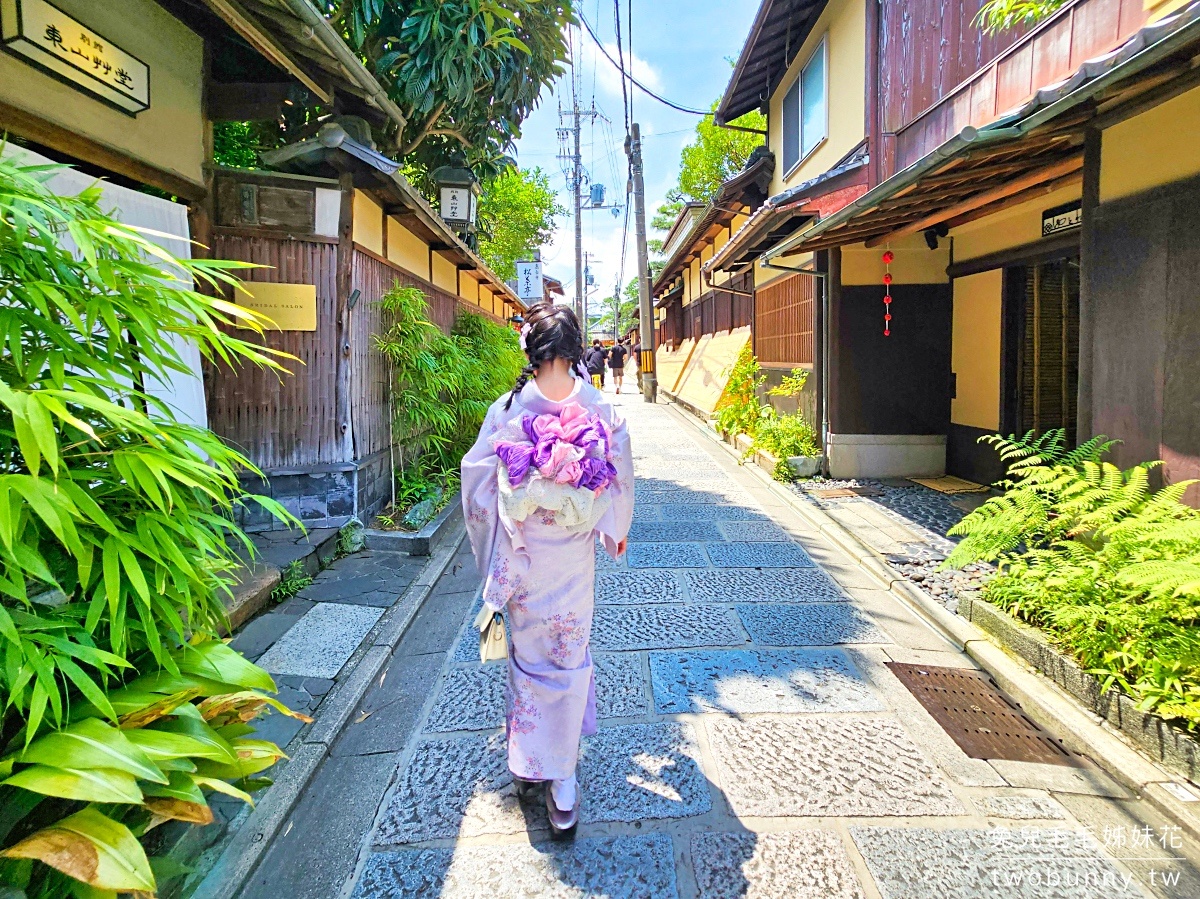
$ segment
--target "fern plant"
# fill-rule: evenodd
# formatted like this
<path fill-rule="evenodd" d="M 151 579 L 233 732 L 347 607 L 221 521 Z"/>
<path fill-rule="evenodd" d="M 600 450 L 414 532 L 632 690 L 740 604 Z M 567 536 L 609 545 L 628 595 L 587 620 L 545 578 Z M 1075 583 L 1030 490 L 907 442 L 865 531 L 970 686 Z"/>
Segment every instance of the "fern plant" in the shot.
<path fill-rule="evenodd" d="M 1061 431 L 1038 436 L 988 438 L 1010 464 L 1004 495 L 989 500 L 949 532 L 965 537 L 946 562 L 953 567 L 980 560 L 997 561 L 1000 573 L 984 587 L 984 598 L 1044 630 L 1101 680 L 1105 689 L 1119 688 L 1137 700 L 1140 707 L 1194 727 L 1200 723 L 1200 512 L 1181 502 L 1192 481 L 1152 490 L 1149 474 L 1158 462 L 1144 463 L 1123 471 L 1102 458 L 1113 444 L 1099 436 L 1070 451 Z"/>

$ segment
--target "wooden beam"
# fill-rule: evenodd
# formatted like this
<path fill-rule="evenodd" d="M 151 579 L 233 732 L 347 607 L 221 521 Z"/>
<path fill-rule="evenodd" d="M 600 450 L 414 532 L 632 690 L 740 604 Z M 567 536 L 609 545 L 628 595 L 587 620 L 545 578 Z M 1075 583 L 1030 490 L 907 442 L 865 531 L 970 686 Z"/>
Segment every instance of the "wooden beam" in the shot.
<path fill-rule="evenodd" d="M 1004 199 L 948 220 L 944 224 L 951 229 L 1019 205 L 1065 188 L 1082 184 L 1082 172 L 1078 171 L 1053 181 L 1038 185 L 1012 195 Z"/>
<path fill-rule="evenodd" d="M 154 187 L 192 203 L 203 201 L 207 194 L 205 186 L 153 165 L 133 158 L 127 152 L 94 140 L 50 122 L 38 116 L 0 101 L 0 133 L 9 132 L 56 152 L 112 172 L 136 182 Z"/>
<path fill-rule="evenodd" d="M 293 86 L 291 82 L 275 83 L 219 83 L 210 81 L 206 87 L 206 115 L 210 121 L 267 121 L 276 119 Z"/>
<path fill-rule="evenodd" d="M 983 191 L 957 205 L 931 213 L 887 234 L 867 240 L 866 247 L 872 248 L 924 230 L 950 219 L 955 218 L 1013 195 L 1032 187 L 1081 169 L 1083 162 L 1082 154 L 1075 154 L 1055 164 L 1029 173 L 992 189 Z"/>
<path fill-rule="evenodd" d="M 333 92 L 318 82 L 298 63 L 294 60 L 292 54 L 271 34 L 260 27 L 257 23 L 236 0 L 204 0 L 205 3 L 266 58 L 295 77 L 326 104 L 333 103 Z"/>
<path fill-rule="evenodd" d="M 335 381 L 334 388 L 336 441 L 341 445 L 341 462 L 351 462 L 356 457 L 352 424 L 353 400 L 351 374 L 351 359 L 352 355 L 349 296 L 354 288 L 353 273 L 354 242 L 353 237 L 353 201 L 355 188 L 352 175 L 343 174 L 338 178 L 341 192 L 339 219 L 339 241 L 336 254 L 335 279 L 335 322 L 318 322 L 318 341 L 329 340 L 332 335 L 335 364 Z"/>

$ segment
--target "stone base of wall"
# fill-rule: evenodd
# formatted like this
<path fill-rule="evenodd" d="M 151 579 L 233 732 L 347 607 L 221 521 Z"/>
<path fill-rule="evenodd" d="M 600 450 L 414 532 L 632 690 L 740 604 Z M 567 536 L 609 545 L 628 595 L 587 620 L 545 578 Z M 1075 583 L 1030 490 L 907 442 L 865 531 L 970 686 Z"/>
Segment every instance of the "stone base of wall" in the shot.
<path fill-rule="evenodd" d="M 307 527 L 340 527 L 352 519 L 368 522 L 388 503 L 391 491 L 390 456 L 386 449 L 353 463 L 268 472 L 265 477 L 245 476 L 239 479 L 245 493 L 270 497 L 294 515 Z M 248 532 L 256 532 L 286 529 L 287 525 L 251 502 L 238 515 L 238 525 Z"/>
<path fill-rule="evenodd" d="M 936 477 L 944 476 L 946 465 L 946 437 L 942 435 L 875 435 L 830 433 L 827 450 L 830 475 L 835 478 Z"/>

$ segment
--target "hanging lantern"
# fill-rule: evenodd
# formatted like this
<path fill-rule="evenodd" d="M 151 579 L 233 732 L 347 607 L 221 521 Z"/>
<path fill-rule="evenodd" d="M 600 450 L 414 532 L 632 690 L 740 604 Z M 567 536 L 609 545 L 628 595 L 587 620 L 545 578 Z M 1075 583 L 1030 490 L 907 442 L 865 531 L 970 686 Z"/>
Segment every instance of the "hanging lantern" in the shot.
<path fill-rule="evenodd" d="M 882 260 L 885 265 L 885 272 L 883 276 L 883 282 L 885 286 L 885 290 L 884 303 L 885 307 L 884 318 L 884 336 L 890 336 L 890 323 L 892 319 L 890 308 L 891 308 L 892 298 L 890 292 L 890 288 L 893 281 L 893 277 L 890 271 L 890 266 L 895 257 L 892 251 L 888 250 L 882 254 Z"/>
<path fill-rule="evenodd" d="M 444 166 L 435 170 L 432 174 L 433 179 L 439 190 L 441 217 L 451 226 L 462 229 L 474 229 L 477 210 L 477 199 L 481 191 L 478 180 L 470 170 L 462 167 Z"/>

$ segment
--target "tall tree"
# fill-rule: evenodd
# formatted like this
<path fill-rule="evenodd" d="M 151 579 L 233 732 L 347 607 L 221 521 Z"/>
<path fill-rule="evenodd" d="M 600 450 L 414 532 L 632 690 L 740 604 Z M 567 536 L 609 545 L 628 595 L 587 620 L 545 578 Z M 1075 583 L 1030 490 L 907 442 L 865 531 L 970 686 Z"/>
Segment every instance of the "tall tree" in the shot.
<path fill-rule="evenodd" d="M 669 230 L 686 202 L 708 203 L 724 182 L 741 170 L 754 150 L 764 143 L 763 135 L 721 127 L 715 124 L 713 115 L 707 115 L 697 124 L 693 139 L 681 151 L 679 175 L 676 184 L 667 194 L 665 203 L 660 206 L 651 222 L 651 227 L 663 233 Z M 753 111 L 730 123 L 746 128 L 766 130 L 766 119 L 760 112 Z M 661 252 L 662 246 L 661 240 L 651 240 L 652 252 Z"/>
<path fill-rule="evenodd" d="M 534 109 L 542 90 L 563 73 L 567 52 L 564 27 L 575 21 L 569 0 L 324 0 L 324 10 L 364 58 L 409 120 L 396 142 L 399 156 L 430 169 L 445 162 L 462 160 L 482 175 L 498 173 L 508 166 L 507 156 L 526 116 Z"/>
<path fill-rule="evenodd" d="M 558 200 L 556 192 L 551 188 L 548 176 L 540 168 L 526 169 L 510 168 L 485 183 L 479 204 L 478 219 L 480 256 L 502 279 L 516 278 L 515 261 L 531 257 L 533 251 L 548 243 L 554 233 L 556 216 L 565 214 L 567 210 Z"/>

